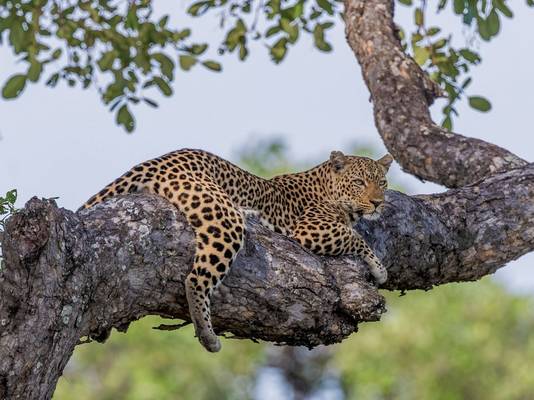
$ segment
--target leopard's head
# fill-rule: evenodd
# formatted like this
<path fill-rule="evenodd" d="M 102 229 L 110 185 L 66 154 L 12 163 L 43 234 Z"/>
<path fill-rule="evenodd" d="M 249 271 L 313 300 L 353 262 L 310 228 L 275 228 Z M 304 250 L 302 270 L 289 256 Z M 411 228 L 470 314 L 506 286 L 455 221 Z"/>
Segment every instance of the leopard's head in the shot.
<path fill-rule="evenodd" d="M 384 193 L 387 187 L 386 174 L 393 160 L 392 156 L 388 154 L 376 161 L 366 157 L 344 155 L 341 151 L 333 151 L 330 156 L 333 196 L 355 220 L 362 216 L 368 219 L 376 218 L 383 209 Z"/>

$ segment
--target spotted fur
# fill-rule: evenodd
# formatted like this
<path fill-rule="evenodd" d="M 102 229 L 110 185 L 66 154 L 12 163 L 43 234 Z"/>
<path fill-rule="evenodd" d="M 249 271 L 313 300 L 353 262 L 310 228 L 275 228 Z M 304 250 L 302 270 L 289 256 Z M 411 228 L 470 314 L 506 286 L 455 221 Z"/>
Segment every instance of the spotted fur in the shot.
<path fill-rule="evenodd" d="M 367 262 L 376 281 L 382 284 L 387 278 L 387 272 L 371 249 L 352 228 L 352 224 L 362 216 L 374 217 L 383 207 L 384 191 L 387 185 L 385 175 L 393 159 L 389 154 L 376 161 L 363 157 L 347 156 L 337 151 L 332 152 L 329 160 L 305 172 L 277 176 L 268 180 L 252 175 L 229 162 L 205 151 L 183 149 L 149 160 L 134 167 L 87 201 L 82 208 L 89 208 L 113 196 L 145 190 L 164 197 L 185 214 L 196 234 L 196 251 L 192 270 L 186 279 L 186 294 L 197 337 L 206 349 L 213 352 L 220 351 L 220 342 L 212 328 L 210 313 L 210 295 L 229 272 L 231 265 L 243 244 L 244 232 L 244 212 L 255 211 L 265 226 L 295 239 L 303 246 L 320 255 L 357 254 Z"/>

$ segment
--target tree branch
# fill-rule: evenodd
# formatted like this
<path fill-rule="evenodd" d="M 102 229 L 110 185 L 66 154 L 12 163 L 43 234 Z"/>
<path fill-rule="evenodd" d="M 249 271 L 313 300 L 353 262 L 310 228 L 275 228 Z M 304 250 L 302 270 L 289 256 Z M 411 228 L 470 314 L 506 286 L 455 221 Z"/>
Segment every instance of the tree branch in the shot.
<path fill-rule="evenodd" d="M 374 107 L 375 124 L 386 146 L 404 170 L 422 179 L 432 181 L 450 188 L 454 188 L 477 182 L 489 175 L 526 165 L 526 161 L 491 143 L 450 132 L 434 124 L 430 117 L 429 106 L 440 92 L 436 84 L 429 79 L 412 58 L 403 52 L 393 21 L 393 0 L 345 0 L 345 17 L 347 41 L 354 52 L 362 69 L 364 79 L 370 91 Z"/>
<path fill-rule="evenodd" d="M 193 235 L 182 214 L 160 197 L 142 194 L 116 198 L 79 214 L 56 207 L 54 202 L 33 199 L 8 221 L 3 241 L 5 264 L 0 274 L 0 396 L 17 399 L 50 398 L 63 369 L 79 339 L 85 335 L 101 341 L 106 339 L 112 327 L 124 332 L 131 322 L 149 313 L 189 320 L 183 282 L 191 264 L 194 247 Z M 497 175 L 480 184 L 436 195 L 410 197 L 394 191 L 388 191 L 386 211 L 378 221 L 362 221 L 358 228 L 388 268 L 389 278 L 384 287 L 390 289 L 428 288 L 447 282 L 478 279 L 534 248 L 534 164 Z M 213 298 L 213 320 L 216 332 L 230 332 L 238 337 L 309 346 L 339 342 L 356 330 L 359 322 L 378 320 L 384 311 L 384 300 L 373 285 L 366 264 L 350 257 L 317 257 L 287 237 L 270 232 L 254 221 L 248 221 L 245 247 L 236 260 L 231 272 Z"/>
<path fill-rule="evenodd" d="M 49 399 L 61 373 L 80 337 L 88 336 L 101 341 L 106 339 L 112 326 L 124 332 L 129 323 L 149 313 L 189 320 L 184 287 L 185 276 L 191 268 L 194 249 L 193 234 L 183 215 L 164 199 L 148 195 L 133 195 L 128 197 L 118 198 L 79 214 L 56 207 L 53 201 L 32 200 L 8 221 L 3 242 L 5 264 L 0 274 L 0 398 L 21 399 Z M 345 258 L 321 259 L 308 252 L 295 242 L 267 230 L 250 220 L 247 226 L 246 243 L 229 275 L 213 298 L 212 317 L 216 331 L 227 331 L 239 337 L 255 338 L 283 343 L 312 346 L 337 342 L 356 330 L 359 321 L 378 320 L 384 309 L 384 299 L 369 280 L 368 270 L 361 263 Z"/>

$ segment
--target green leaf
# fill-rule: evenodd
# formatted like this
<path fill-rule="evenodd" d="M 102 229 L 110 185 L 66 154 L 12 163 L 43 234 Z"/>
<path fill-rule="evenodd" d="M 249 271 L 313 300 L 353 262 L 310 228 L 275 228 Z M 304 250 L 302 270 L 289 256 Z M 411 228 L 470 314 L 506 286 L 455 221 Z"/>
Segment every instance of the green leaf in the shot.
<path fill-rule="evenodd" d="M 399 0 L 400 3 L 407 6 L 411 6 L 413 4 L 412 1 L 413 0 Z"/>
<path fill-rule="evenodd" d="M 462 49 L 459 51 L 460 55 L 466 59 L 468 61 L 473 64 L 477 64 L 481 60 L 478 54 L 478 53 L 472 51 L 466 48 L 467 49 Z"/>
<path fill-rule="evenodd" d="M 276 25 L 271 27 L 266 31 L 265 36 L 266 38 L 270 37 L 276 34 L 281 31 L 281 29 L 279 25 Z"/>
<path fill-rule="evenodd" d="M 136 54 L 134 58 L 134 62 L 140 67 L 145 74 L 149 72 L 151 69 L 151 65 L 148 53 L 143 49 L 138 49 Z"/>
<path fill-rule="evenodd" d="M 281 38 L 271 47 L 270 52 L 272 58 L 275 63 L 278 63 L 282 61 L 286 54 L 287 50 L 287 39 L 285 38 Z"/>
<path fill-rule="evenodd" d="M 132 5 L 129 9 L 127 14 L 125 23 L 125 27 L 130 29 L 137 30 L 139 27 L 139 22 L 137 14 L 137 7 L 135 3 L 132 3 Z"/>
<path fill-rule="evenodd" d="M 13 206 L 16 201 L 17 197 L 17 191 L 18 190 L 14 189 L 7 192 L 5 197 L 8 203 L 11 203 Z"/>
<path fill-rule="evenodd" d="M 51 75 L 45 84 L 48 86 L 53 87 L 54 87 L 57 85 L 59 78 L 59 73 L 55 73 Z"/>
<path fill-rule="evenodd" d="M 452 130 L 452 120 L 450 115 L 447 115 L 444 119 L 441 124 L 442 127 L 450 131 Z"/>
<path fill-rule="evenodd" d="M 438 27 L 432 27 L 428 29 L 427 34 L 429 36 L 433 36 L 439 33 L 442 30 Z"/>
<path fill-rule="evenodd" d="M 495 0 L 494 3 L 495 7 L 500 10 L 502 14 L 509 18 L 511 18 L 513 17 L 513 13 L 508 7 L 505 3 L 504 0 Z M 528 0 L 527 3 L 528 5 Z"/>
<path fill-rule="evenodd" d="M 111 51 L 104 52 L 101 57 L 98 61 L 97 63 L 101 70 L 102 71 L 106 71 L 110 69 L 111 68 L 114 61 L 118 54 L 116 50 L 109 50 Z"/>
<path fill-rule="evenodd" d="M 168 97 L 172 95 L 172 89 L 165 80 L 160 77 L 154 77 L 153 81 L 158 87 L 162 93 L 163 94 Z"/>
<path fill-rule="evenodd" d="M 429 58 L 430 54 L 429 50 L 425 47 L 414 46 L 413 51 L 414 49 L 414 58 L 418 65 L 422 66 Z"/>
<path fill-rule="evenodd" d="M 492 109 L 491 108 L 491 104 L 486 98 L 479 96 L 473 96 L 469 97 L 469 105 L 473 108 L 478 110 L 482 112 L 487 112 Z"/>
<path fill-rule="evenodd" d="M 334 15 L 334 11 L 331 3 L 327 0 L 316 0 L 318 5 L 330 15 Z"/>
<path fill-rule="evenodd" d="M 448 40 L 444 38 L 443 38 L 434 43 L 432 46 L 434 49 L 435 50 L 441 49 L 442 48 L 447 44 Z"/>
<path fill-rule="evenodd" d="M 169 15 L 165 15 L 158 21 L 158 25 L 160 28 L 164 28 L 166 26 L 169 19 Z"/>
<path fill-rule="evenodd" d="M 190 47 L 190 52 L 194 55 L 200 55 L 204 53 L 208 47 L 208 45 L 206 44 L 195 44 Z"/>
<path fill-rule="evenodd" d="M 202 62 L 202 65 L 209 69 L 214 71 L 219 72 L 222 70 L 221 64 L 217 62 L 210 60 Z"/>
<path fill-rule="evenodd" d="M 190 55 L 180 55 L 179 60 L 180 66 L 183 70 L 188 71 L 197 63 L 197 59 L 194 57 Z"/>
<path fill-rule="evenodd" d="M 454 0 L 453 6 L 455 14 L 456 14 L 460 15 L 463 14 L 465 7 L 465 1 L 463 0 Z"/>
<path fill-rule="evenodd" d="M 203 14 L 208 10 L 210 5 L 210 1 L 201 1 L 191 5 L 187 11 L 190 15 L 195 16 L 199 16 Z"/>
<path fill-rule="evenodd" d="M 317 24 L 314 29 L 313 33 L 315 46 L 320 50 L 326 52 L 328 52 L 332 50 L 332 48 L 330 44 L 325 41 L 324 36 L 324 29 L 323 25 L 319 24 Z"/>
<path fill-rule="evenodd" d="M 248 55 L 248 50 L 245 44 L 243 42 L 240 46 L 239 53 L 239 59 L 242 61 L 244 61 Z"/>
<path fill-rule="evenodd" d="M 42 64 L 36 60 L 33 60 L 30 65 L 30 67 L 27 74 L 28 79 L 32 82 L 36 82 L 39 78 L 42 72 L 43 68 L 42 69 Z"/>
<path fill-rule="evenodd" d="M 494 8 L 490 13 L 487 19 L 488 29 L 489 34 L 492 36 L 496 36 L 498 33 L 500 29 L 500 24 L 499 17 Z"/>
<path fill-rule="evenodd" d="M 174 32 L 172 35 L 173 40 L 176 41 L 184 40 L 185 39 L 191 35 L 191 30 L 188 28 L 178 32 Z"/>
<path fill-rule="evenodd" d="M 119 110 L 117 114 L 116 119 L 117 124 L 122 125 L 123 125 L 127 132 L 131 132 L 134 130 L 135 126 L 135 121 L 127 106 L 123 105 Z"/>
<path fill-rule="evenodd" d="M 15 54 L 18 54 L 24 51 L 29 43 L 31 36 L 29 32 L 22 27 L 21 21 L 17 19 L 11 27 L 9 34 L 9 39 L 14 49 Z"/>
<path fill-rule="evenodd" d="M 283 17 L 287 17 L 291 20 L 297 19 L 298 18 L 302 16 L 304 9 L 304 1 L 299 1 L 292 7 L 290 7 L 286 9 L 281 10 L 281 14 Z"/>
<path fill-rule="evenodd" d="M 416 8 L 414 12 L 414 20 L 416 25 L 418 26 L 422 26 L 424 23 L 424 17 L 422 9 L 418 8 Z"/>
<path fill-rule="evenodd" d="M 482 18 L 477 18 L 478 30 L 480 36 L 483 40 L 488 41 L 491 39 L 491 36 L 488 24 L 486 20 Z"/>
<path fill-rule="evenodd" d="M 6 99 L 10 99 L 15 98 L 19 96 L 23 90 L 26 84 L 26 75 L 18 74 L 13 76 L 7 81 L 2 90 L 2 96 Z"/>
<path fill-rule="evenodd" d="M 156 53 L 151 56 L 155 61 L 159 63 L 162 74 L 166 76 L 169 80 L 173 80 L 174 63 L 168 56 L 162 53 Z"/>
<path fill-rule="evenodd" d="M 412 34 L 411 39 L 412 45 L 416 44 L 417 43 L 423 39 L 423 36 L 417 32 Z"/>
<path fill-rule="evenodd" d="M 62 53 L 62 49 L 61 48 L 57 48 L 52 54 L 52 59 L 56 60 L 59 59 Z"/>
<path fill-rule="evenodd" d="M 288 35 L 289 42 L 294 43 L 295 43 L 298 38 L 299 30 L 297 25 L 292 25 L 289 20 L 285 18 L 281 18 L 280 21 L 280 25 L 283 31 L 285 31 Z"/>

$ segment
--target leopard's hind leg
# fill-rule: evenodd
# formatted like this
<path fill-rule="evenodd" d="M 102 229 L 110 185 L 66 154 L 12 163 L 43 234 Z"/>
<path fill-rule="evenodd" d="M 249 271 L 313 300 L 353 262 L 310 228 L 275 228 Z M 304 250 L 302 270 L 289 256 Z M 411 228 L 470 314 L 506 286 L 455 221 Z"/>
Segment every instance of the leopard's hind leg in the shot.
<path fill-rule="evenodd" d="M 200 342 L 208 351 L 215 352 L 220 350 L 220 343 L 212 327 L 210 312 L 210 302 L 213 291 L 222 281 L 228 273 L 232 263 L 242 246 L 244 235 L 244 222 L 241 213 L 233 203 L 228 195 L 218 186 L 209 181 L 193 182 L 181 182 L 181 188 L 178 195 L 172 201 L 179 209 L 185 213 L 189 222 L 194 228 L 196 239 L 196 250 L 193 267 L 186 279 L 186 292 L 191 318 L 194 324 L 196 334 Z"/>

